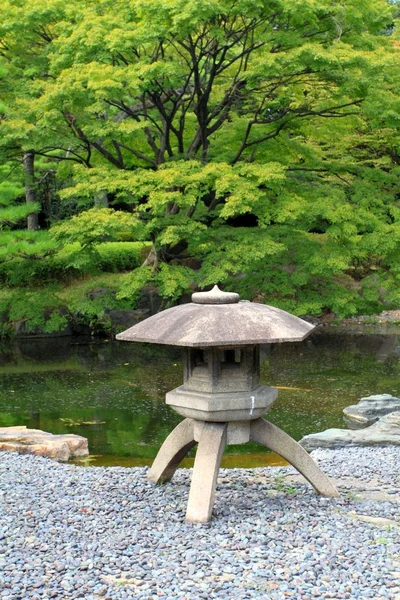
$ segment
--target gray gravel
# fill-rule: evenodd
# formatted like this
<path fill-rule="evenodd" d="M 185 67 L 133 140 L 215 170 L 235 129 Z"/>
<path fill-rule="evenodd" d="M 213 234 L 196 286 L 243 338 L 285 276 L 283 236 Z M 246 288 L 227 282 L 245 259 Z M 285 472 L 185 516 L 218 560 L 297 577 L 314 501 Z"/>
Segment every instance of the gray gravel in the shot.
<path fill-rule="evenodd" d="M 337 480 L 341 493 L 340 499 L 319 498 L 310 486 L 290 468 L 221 470 L 213 521 L 206 525 L 192 525 L 184 521 L 190 470 L 180 469 L 172 482 L 163 487 L 155 487 L 146 480 L 146 468 L 86 468 L 59 464 L 46 459 L 0 453 L 0 599 L 43 600 L 48 598 L 86 600 L 105 599 L 210 599 L 245 600 L 343 598 L 400 599 L 400 534 L 399 495 L 400 447 L 317 450 L 313 454 L 326 472 Z"/>

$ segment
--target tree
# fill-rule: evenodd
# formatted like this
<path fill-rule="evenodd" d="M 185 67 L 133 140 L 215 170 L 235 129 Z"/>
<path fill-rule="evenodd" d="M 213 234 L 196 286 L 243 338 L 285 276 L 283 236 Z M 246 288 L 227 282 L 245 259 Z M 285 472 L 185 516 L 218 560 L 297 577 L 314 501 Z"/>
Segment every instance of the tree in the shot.
<path fill-rule="evenodd" d="M 183 0 L 126 3 L 93 1 L 84 4 L 36 1 L 36 11 L 23 11 L 22 0 L 10 0 L 2 38 L 13 37 L 15 47 L 5 52 L 16 69 L 20 65 L 22 50 L 19 44 L 30 42 L 40 49 L 32 56 L 27 52 L 23 61 L 32 61 L 33 74 L 23 97 L 15 100 L 14 115 L 3 126 L 29 132 L 30 149 L 73 166 L 73 184 L 64 197 L 78 197 L 89 203 L 105 194 L 131 212 L 142 225 L 140 237 L 153 240 L 153 251 L 143 267 L 128 275 L 120 295 L 131 296 L 147 281 L 154 281 L 164 296 L 175 297 L 195 283 L 203 286 L 216 281 L 241 287 L 243 292 L 300 312 L 318 312 L 326 306 L 340 312 L 356 312 L 361 305 L 353 285 L 354 268 L 372 257 L 367 243 L 383 224 L 385 209 L 375 218 L 372 207 L 359 202 L 361 168 L 362 158 L 353 156 L 354 137 L 367 135 L 365 126 L 378 82 L 387 83 L 389 56 L 399 53 L 386 34 L 392 22 L 392 9 L 382 0 L 333 4 L 327 1 L 294 3 L 283 0 L 234 1 Z M 370 180 L 371 189 L 380 194 L 382 182 Z M 369 307 L 376 307 L 379 298 L 376 294 Z M 19 38 L 20 27 L 30 34 Z M 23 125 L 17 123 L 23 113 Z"/>
<path fill-rule="evenodd" d="M 45 213 L 42 182 L 51 179 L 54 172 L 55 161 L 83 160 L 73 144 L 74 140 L 67 127 L 56 130 L 41 127 L 39 114 L 35 123 L 30 122 L 26 110 L 30 101 L 34 101 L 41 95 L 41 82 L 50 77 L 48 67 L 48 53 L 52 51 L 53 28 L 63 17 L 64 13 L 62 3 L 58 1 L 36 2 L 27 7 L 25 2 L 17 1 L 3 2 L 2 9 L 5 17 L 0 25 L 0 89 L 2 101 L 0 107 L 0 150 L 3 164 L 9 164 L 11 169 L 20 172 L 20 180 L 24 184 L 27 207 L 27 228 L 32 231 L 39 228 L 39 208 Z"/>

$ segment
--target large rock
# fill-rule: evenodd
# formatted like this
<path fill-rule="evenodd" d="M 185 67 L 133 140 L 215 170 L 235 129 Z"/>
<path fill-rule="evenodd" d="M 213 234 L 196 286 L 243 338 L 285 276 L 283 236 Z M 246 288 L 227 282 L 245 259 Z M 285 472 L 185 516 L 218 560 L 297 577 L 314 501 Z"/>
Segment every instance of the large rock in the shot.
<path fill-rule="evenodd" d="M 143 309 L 127 310 L 113 309 L 107 312 L 111 322 L 112 329 L 118 331 L 129 327 L 141 321 L 150 316 L 150 309 Z"/>
<path fill-rule="evenodd" d="M 0 451 L 6 451 L 17 452 L 21 454 L 34 454 L 39 456 L 48 457 L 60 461 L 66 461 L 74 457 L 86 456 L 89 454 L 88 445 L 88 440 L 81 436 L 72 434 L 56 435 L 36 429 L 28 429 L 24 426 L 16 427 L 0 427 Z"/>
<path fill-rule="evenodd" d="M 381 417 L 396 411 L 400 411 L 400 398 L 394 397 L 389 394 L 382 394 L 366 397 L 361 399 L 358 404 L 346 407 L 343 411 L 346 425 L 351 429 L 358 429 L 368 427 L 377 421 Z"/>
<path fill-rule="evenodd" d="M 394 412 L 381 418 L 375 423 L 367 428 L 355 430 L 337 429 L 329 429 L 323 432 L 307 435 L 299 443 L 307 450 L 313 450 L 317 448 L 336 448 L 346 446 L 365 446 L 378 445 L 382 446 L 393 445 L 400 445 L 400 412 Z"/>

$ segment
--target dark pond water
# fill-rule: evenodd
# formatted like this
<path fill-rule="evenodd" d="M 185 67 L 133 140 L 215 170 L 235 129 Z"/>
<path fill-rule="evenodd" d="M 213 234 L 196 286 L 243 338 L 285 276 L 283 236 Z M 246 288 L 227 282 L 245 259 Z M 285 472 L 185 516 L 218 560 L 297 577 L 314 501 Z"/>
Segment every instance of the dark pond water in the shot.
<path fill-rule="evenodd" d="M 0 426 L 24 425 L 56 433 L 78 433 L 88 438 L 91 453 L 90 465 L 150 465 L 166 435 L 182 419 L 164 404 L 164 393 L 182 383 L 181 351 L 164 347 L 103 341 L 80 340 L 73 337 L 59 339 L 22 341 L 0 345 Z M 264 346 L 262 353 L 262 383 L 280 387 L 280 396 L 267 417 L 295 438 L 331 427 L 343 427 L 342 409 L 364 396 L 376 393 L 400 394 L 400 328 L 389 333 L 379 333 L 355 331 L 344 334 L 336 330 L 321 329 L 302 343 Z M 228 447 L 223 466 L 258 466 L 266 464 L 280 464 L 279 457 L 253 444 Z"/>

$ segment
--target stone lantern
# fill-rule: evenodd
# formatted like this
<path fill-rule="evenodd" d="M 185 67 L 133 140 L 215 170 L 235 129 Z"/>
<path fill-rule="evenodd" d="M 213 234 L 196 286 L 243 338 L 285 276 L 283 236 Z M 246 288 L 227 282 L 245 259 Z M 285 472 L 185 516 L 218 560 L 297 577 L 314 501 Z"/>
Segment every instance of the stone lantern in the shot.
<path fill-rule="evenodd" d="M 186 518 L 191 521 L 207 522 L 211 516 L 218 473 L 225 446 L 231 444 L 242 444 L 253 441 L 263 445 L 278 453 L 298 470 L 321 495 L 337 497 L 338 491 L 305 450 L 293 439 L 273 424 L 262 418 L 277 398 L 278 392 L 275 388 L 261 385 L 259 379 L 260 367 L 259 348 L 260 344 L 303 340 L 314 329 L 312 325 L 282 310 L 262 304 L 240 301 L 239 294 L 223 292 L 216 286 L 209 292 L 200 292 L 192 294 L 192 302 L 165 310 L 135 325 L 117 336 L 118 340 L 164 344 L 184 347 L 184 383 L 166 394 L 166 403 L 185 418 L 168 436 L 158 453 L 149 473 L 149 479 L 158 484 L 171 479 L 180 463 L 194 445 L 198 444 L 188 502 Z"/>

